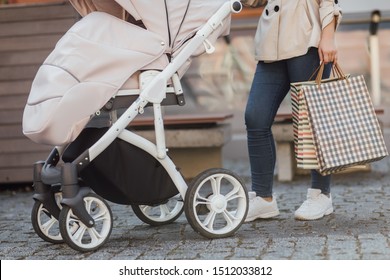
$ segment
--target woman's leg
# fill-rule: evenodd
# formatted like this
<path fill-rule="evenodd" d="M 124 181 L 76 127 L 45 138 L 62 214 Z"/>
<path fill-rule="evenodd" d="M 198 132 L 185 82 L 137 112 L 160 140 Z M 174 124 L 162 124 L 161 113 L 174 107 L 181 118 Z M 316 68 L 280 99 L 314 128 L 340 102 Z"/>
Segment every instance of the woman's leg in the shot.
<path fill-rule="evenodd" d="M 245 112 L 245 122 L 247 130 L 247 141 L 251 169 L 252 189 L 259 196 L 268 198 L 272 197 L 272 192 L 274 172 L 276 158 L 275 145 L 271 130 L 271 127 L 280 104 L 288 92 L 290 82 L 289 80 L 285 61 L 277 61 L 279 62 L 267 63 L 259 62 L 256 69 Z"/>
<path fill-rule="evenodd" d="M 320 61 L 319 62 L 318 50 L 315 48 L 311 48 L 306 55 L 290 59 L 287 61 L 288 67 L 288 71 L 291 82 L 295 82 L 306 81 L 310 79 L 314 80 L 316 76 L 316 71 L 318 68 Z M 311 170 L 311 188 L 316 189 L 320 189 L 322 193 L 328 195 L 330 192 L 331 175 L 323 176 L 315 170 Z M 324 72 L 322 78 L 329 78 L 331 70 L 331 63 L 325 66 Z"/>
<path fill-rule="evenodd" d="M 308 189 L 307 194 L 307 198 L 299 208 L 295 212 L 295 218 L 302 220 L 313 220 L 318 219 L 333 212 L 332 199 L 330 193 L 330 187 L 331 175 L 323 176 L 313 169 L 311 172 L 311 188 Z M 319 59 L 317 49 L 313 48 L 312 47 L 306 55 L 288 60 L 288 66 L 289 72 L 292 82 L 303 81 L 308 80 L 316 70 L 319 64 Z M 325 66 L 323 77 L 321 78 L 328 78 L 331 70 L 331 64 Z"/>

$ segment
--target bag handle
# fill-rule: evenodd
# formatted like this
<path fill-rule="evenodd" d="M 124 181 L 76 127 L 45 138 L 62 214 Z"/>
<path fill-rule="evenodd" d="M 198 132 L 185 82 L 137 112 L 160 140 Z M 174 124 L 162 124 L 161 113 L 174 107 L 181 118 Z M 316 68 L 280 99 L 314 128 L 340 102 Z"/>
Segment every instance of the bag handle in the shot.
<path fill-rule="evenodd" d="M 323 62 L 320 63 L 320 64 L 314 72 L 309 79 L 309 80 L 313 80 L 312 79 L 317 72 L 317 74 L 315 79 L 315 83 L 319 86 L 321 85 L 323 72 L 324 72 L 325 63 Z M 335 78 L 342 79 L 346 79 L 346 77 L 344 74 L 344 73 L 338 63 L 334 63 L 332 67 L 332 73 Z"/>
<path fill-rule="evenodd" d="M 336 77 L 339 77 L 341 79 L 346 79 L 347 76 L 344 73 L 338 63 L 335 63 L 332 69 L 336 71 L 337 74 L 338 72 L 338 76 Z"/>

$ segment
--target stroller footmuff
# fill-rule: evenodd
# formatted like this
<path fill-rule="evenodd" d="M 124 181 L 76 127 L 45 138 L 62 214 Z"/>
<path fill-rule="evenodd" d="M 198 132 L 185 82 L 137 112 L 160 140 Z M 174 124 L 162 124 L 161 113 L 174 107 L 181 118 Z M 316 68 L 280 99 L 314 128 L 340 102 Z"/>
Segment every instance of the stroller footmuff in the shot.
<path fill-rule="evenodd" d="M 46 160 L 34 164 L 34 205 L 31 215 L 34 230 L 45 241 L 56 243 L 66 242 L 73 249 L 85 252 L 95 250 L 106 244 L 114 224 L 109 202 L 130 205 L 138 218 L 151 225 L 161 225 L 175 221 L 184 210 L 188 221 L 195 231 L 208 238 L 219 238 L 233 235 L 245 220 L 248 209 L 248 196 L 245 184 L 237 175 L 226 169 L 214 168 L 201 173 L 188 184 L 167 153 L 164 132 L 164 121 L 161 106 L 171 104 L 184 105 L 183 94 L 180 79 L 188 67 L 192 57 L 213 50 L 212 45 L 217 38 L 229 32 L 230 14 L 241 10 L 241 3 L 237 0 L 157 0 L 115 0 L 119 5 L 109 0 L 70 0 L 83 18 L 70 29 L 59 42 L 39 70 L 34 80 L 23 118 L 23 132 L 35 142 L 55 146 Z M 127 128 L 138 115 L 143 113 L 146 106 L 152 106 L 154 117 L 155 142 L 149 141 Z M 96 113 L 109 109 L 111 117 L 107 128 L 91 124 Z M 119 109 L 125 110 L 119 118 L 112 112 Z"/>

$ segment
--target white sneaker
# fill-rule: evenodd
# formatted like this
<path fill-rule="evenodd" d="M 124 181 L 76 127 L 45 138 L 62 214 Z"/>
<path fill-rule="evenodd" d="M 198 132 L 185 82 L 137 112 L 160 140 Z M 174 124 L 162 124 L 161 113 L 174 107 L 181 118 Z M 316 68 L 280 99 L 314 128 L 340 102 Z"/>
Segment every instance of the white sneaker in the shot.
<path fill-rule="evenodd" d="M 264 219 L 274 217 L 280 214 L 277 206 L 276 199 L 274 199 L 270 202 L 269 202 L 258 196 L 257 197 L 255 192 L 248 192 L 249 201 L 249 205 L 247 217 L 246 216 L 245 222 L 249 222 L 259 218 L 263 218 Z"/>
<path fill-rule="evenodd" d="M 303 203 L 295 212 L 295 219 L 302 220 L 312 220 L 319 219 L 323 217 L 332 213 L 333 212 L 332 199 L 330 194 L 328 198 L 328 196 L 321 193 L 322 190 L 309 188 L 307 194 L 307 199 Z"/>

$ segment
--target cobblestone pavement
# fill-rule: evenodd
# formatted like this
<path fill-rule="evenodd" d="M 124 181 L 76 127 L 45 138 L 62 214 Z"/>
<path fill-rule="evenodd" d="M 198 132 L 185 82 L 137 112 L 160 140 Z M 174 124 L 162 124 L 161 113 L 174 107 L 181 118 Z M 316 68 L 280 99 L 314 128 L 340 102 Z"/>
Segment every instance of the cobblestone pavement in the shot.
<path fill-rule="evenodd" d="M 29 260 L 40 259 L 89 259 L 93 260 L 128 259 L 146 260 L 169 259 L 197 259 L 201 260 L 210 259 L 227 260 L 254 259 L 277 260 L 323 259 L 366 260 L 377 259 L 390 260 L 390 159 L 389 157 L 372 165 L 372 171 L 338 175 L 334 176 L 332 191 L 335 213 L 316 221 L 296 221 L 293 217 L 294 210 L 304 201 L 309 178 L 301 175 L 292 182 L 285 183 L 275 182 L 275 188 L 281 215 L 274 219 L 256 221 L 242 225 L 233 237 L 218 239 L 207 239 L 196 233 L 187 221 L 184 214 L 171 224 L 157 227 L 153 227 L 143 223 L 134 214 L 130 206 L 111 204 L 114 218 L 114 225 L 110 238 L 104 247 L 93 253 L 79 253 L 65 244 L 56 245 L 44 241 L 37 236 L 32 227 L 30 215 L 33 204 L 31 191 L 20 191 L 16 192 L 0 191 L 0 259 L 5 260 L 25 259 Z M 226 167 L 237 172 L 250 186 L 249 167 L 245 161 L 228 161 Z"/>

